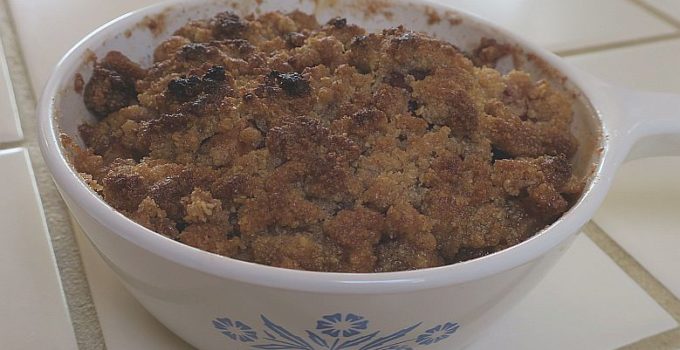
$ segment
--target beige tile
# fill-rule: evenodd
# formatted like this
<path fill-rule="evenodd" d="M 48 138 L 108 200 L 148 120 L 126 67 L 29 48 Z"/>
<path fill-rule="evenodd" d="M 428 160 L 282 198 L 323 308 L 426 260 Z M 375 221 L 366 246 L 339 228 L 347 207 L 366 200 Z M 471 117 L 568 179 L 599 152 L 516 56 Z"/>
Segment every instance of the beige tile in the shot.
<path fill-rule="evenodd" d="M 603 205 L 594 218 L 596 222 L 655 277 L 680 298 L 680 216 L 678 212 L 680 208 L 680 157 L 661 158 L 640 160 L 626 164 L 619 170 L 614 183 Z M 570 57 L 569 61 L 607 80 L 634 88 L 680 93 L 680 70 L 676 69 L 677 59 L 680 55 L 680 39 L 590 54 Z"/>
<path fill-rule="evenodd" d="M 608 81 L 633 88 L 657 91 L 663 91 L 680 93 L 680 69 L 678 69 L 678 57 L 680 57 L 680 39 L 676 39 L 629 47 L 568 57 L 568 61 Z"/>
<path fill-rule="evenodd" d="M 1 40 L 0 41 L 0 143 L 13 142 L 23 139 L 23 134 L 21 128 L 14 94 L 3 47 Z"/>
<path fill-rule="evenodd" d="M 0 223 L 0 282 L 0 349 L 44 349 L 67 350 L 76 349 L 75 336 L 68 313 L 43 213 L 28 154 L 24 148 L 0 150 Z"/>
<path fill-rule="evenodd" d="M 680 21 L 680 1 L 674 0 L 640 0 L 667 14 L 674 18 L 675 20 Z"/>
<path fill-rule="evenodd" d="M 88 280 L 107 349 L 114 350 L 142 349 L 147 350 L 188 350 L 193 348 L 184 342 L 157 321 L 132 297 L 118 280 L 108 265 L 102 260 L 74 221 L 74 226 Z"/>
<path fill-rule="evenodd" d="M 508 349 L 549 349 L 553 350 L 586 349 L 614 349 L 641 339 L 676 327 L 677 323 L 585 235 L 580 235 L 570 249 L 549 274 L 517 307 L 495 324 L 486 337 L 471 346 L 467 350 Z"/>
<path fill-rule="evenodd" d="M 450 5 L 477 14 L 511 30 L 538 44 L 555 51 L 579 48 L 647 37 L 674 32 L 675 28 L 660 20 L 628 1 L 616 0 L 572 0 L 568 1 L 556 0 L 436 0 L 437 2 Z"/>

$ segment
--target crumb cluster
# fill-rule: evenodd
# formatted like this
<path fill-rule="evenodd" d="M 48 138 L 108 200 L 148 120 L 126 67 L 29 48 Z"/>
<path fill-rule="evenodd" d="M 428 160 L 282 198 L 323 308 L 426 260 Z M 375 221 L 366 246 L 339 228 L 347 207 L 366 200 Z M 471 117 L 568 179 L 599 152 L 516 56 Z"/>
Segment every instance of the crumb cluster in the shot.
<path fill-rule="evenodd" d="M 486 39 L 474 53 L 466 54 L 453 45 L 400 27 L 373 34 L 338 17 L 321 26 L 314 17 L 300 12 L 241 17 L 226 11 L 208 20 L 190 21 L 154 50 L 154 64 L 146 70 L 119 52 L 111 52 L 99 60 L 83 92 L 85 105 L 100 121 L 79 127 L 85 149 L 64 137 L 74 167 L 105 201 L 137 223 L 179 242 L 221 255 L 252 262 L 287 268 L 339 272 L 381 272 L 425 268 L 455 263 L 491 253 L 522 242 L 563 214 L 582 190 L 582 180 L 573 176 L 569 160 L 578 145 L 569 130 L 572 116 L 571 100 L 544 81 L 533 81 L 528 74 L 516 70 L 502 76 L 492 65 L 503 53 L 504 47 Z"/>

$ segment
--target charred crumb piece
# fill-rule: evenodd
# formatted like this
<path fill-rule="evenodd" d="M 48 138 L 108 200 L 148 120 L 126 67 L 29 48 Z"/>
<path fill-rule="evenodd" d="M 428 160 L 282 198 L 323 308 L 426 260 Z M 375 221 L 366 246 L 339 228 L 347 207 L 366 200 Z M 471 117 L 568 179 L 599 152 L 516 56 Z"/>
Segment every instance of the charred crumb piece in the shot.
<path fill-rule="evenodd" d="M 409 100 L 408 103 L 408 111 L 412 113 L 415 113 L 421 105 L 421 103 L 415 100 Z"/>
<path fill-rule="evenodd" d="M 269 74 L 269 78 L 275 80 L 280 87 L 288 96 L 295 97 L 300 97 L 309 94 L 310 90 L 310 85 L 308 80 L 304 78 L 301 74 L 296 72 L 290 73 L 282 73 L 277 71 L 273 71 Z"/>
<path fill-rule="evenodd" d="M 101 67 L 95 67 L 93 74 L 84 89 L 84 98 L 85 104 L 89 111 L 101 118 L 119 110 L 127 106 L 137 103 L 137 93 L 135 89 L 134 81 L 123 76 L 118 72 Z"/>
<path fill-rule="evenodd" d="M 217 54 L 217 50 L 203 43 L 190 43 L 181 47 L 179 53 L 179 57 L 187 61 L 204 61 L 213 56 Z"/>
<path fill-rule="evenodd" d="M 255 100 L 256 96 L 252 92 L 248 92 L 243 95 L 243 100 L 246 102 L 250 102 Z"/>
<path fill-rule="evenodd" d="M 156 202 L 159 207 L 165 211 L 170 219 L 177 220 L 182 220 L 186 214 L 185 209 L 181 202 L 182 197 L 184 197 L 190 194 L 194 187 L 188 173 L 181 173 L 181 174 L 170 176 L 155 183 L 149 187 L 148 195 Z"/>
<path fill-rule="evenodd" d="M 224 67 L 220 66 L 213 66 L 207 70 L 203 77 L 203 81 L 216 82 L 222 82 L 226 81 L 226 76 Z"/>
<path fill-rule="evenodd" d="M 181 221 L 177 221 L 175 227 L 178 231 L 179 232 L 181 232 L 185 230 L 188 225 L 188 223 Z"/>
<path fill-rule="evenodd" d="M 432 73 L 429 69 L 413 69 L 408 71 L 409 75 L 413 76 L 416 81 L 419 81 L 424 79 Z"/>
<path fill-rule="evenodd" d="M 93 74 L 85 86 L 83 95 L 86 107 L 94 114 L 99 117 L 103 117 L 109 114 L 117 111 L 127 106 L 137 103 L 137 92 L 135 86 L 136 81 L 143 78 L 146 74 L 145 70 L 118 51 L 111 51 L 100 61 L 96 63 Z"/>
<path fill-rule="evenodd" d="M 226 84 L 227 79 L 224 67 L 220 66 L 211 66 L 202 77 L 195 76 L 195 75 L 173 79 L 168 83 L 167 90 L 170 97 L 180 102 L 188 102 L 202 93 L 211 93 L 216 92 L 221 85 Z"/>
<path fill-rule="evenodd" d="M 399 72 L 393 71 L 386 75 L 383 79 L 383 81 L 391 86 L 403 89 L 409 92 L 413 91 L 412 87 L 406 82 L 406 78 L 403 74 Z"/>
<path fill-rule="evenodd" d="M 286 34 L 285 33 L 284 37 L 287 44 L 289 48 L 295 48 L 303 46 L 305 43 L 306 37 L 304 34 L 297 32 L 290 32 Z"/>
<path fill-rule="evenodd" d="M 496 147 L 492 147 L 492 163 L 498 160 L 501 160 L 508 159 L 512 158 L 511 155 L 501 149 Z"/>
<path fill-rule="evenodd" d="M 211 23 L 213 27 L 213 34 L 216 38 L 223 39 L 234 39 L 239 37 L 246 30 L 247 26 L 245 22 L 237 15 L 230 11 L 225 11 L 217 15 L 212 19 Z"/>
<path fill-rule="evenodd" d="M 337 29 L 341 29 L 346 27 L 347 25 L 347 19 L 345 18 L 340 17 L 336 17 L 330 20 L 329 20 L 327 24 L 336 28 Z"/>
<path fill-rule="evenodd" d="M 187 77 L 182 77 L 171 80 L 168 84 L 168 93 L 176 100 L 184 102 L 189 100 L 196 96 L 202 92 L 201 81 L 200 77 L 194 76 Z"/>

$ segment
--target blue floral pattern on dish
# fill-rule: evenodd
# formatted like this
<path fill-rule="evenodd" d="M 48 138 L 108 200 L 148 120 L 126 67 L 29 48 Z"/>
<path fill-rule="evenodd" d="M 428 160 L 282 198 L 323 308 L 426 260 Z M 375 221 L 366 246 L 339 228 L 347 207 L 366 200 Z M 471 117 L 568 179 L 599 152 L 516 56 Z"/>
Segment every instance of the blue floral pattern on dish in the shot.
<path fill-rule="evenodd" d="M 250 349 L 275 350 L 412 350 L 421 349 L 446 339 L 453 335 L 459 328 L 459 323 L 449 322 L 428 327 L 423 327 L 424 331 L 416 332 L 421 327 L 422 322 L 410 326 L 394 332 L 375 331 L 369 329 L 369 321 L 362 316 L 352 313 L 336 313 L 321 316 L 314 329 L 305 330 L 305 334 L 295 334 L 264 316 L 260 315 L 263 325 L 262 329 L 256 331 L 251 327 L 243 322 L 225 317 L 218 317 L 212 321 L 214 328 L 233 341 L 249 344 Z"/>
<path fill-rule="evenodd" d="M 385 349 L 387 350 L 413 350 L 413 348 L 407 345 L 393 345 L 395 346 L 391 346 L 387 348 Z"/>
<path fill-rule="evenodd" d="M 447 322 L 446 324 L 442 325 L 438 325 L 432 328 L 427 330 L 424 334 L 419 335 L 415 342 L 421 345 L 429 345 L 440 341 L 447 338 L 457 331 L 459 324 Z"/>
<path fill-rule="evenodd" d="M 349 313 L 343 318 L 342 314 L 336 313 L 337 314 L 323 316 L 321 320 L 317 321 L 317 325 L 316 329 L 332 337 L 338 337 L 342 332 L 342 337 L 349 337 L 357 335 L 361 333 L 361 330 L 367 329 L 368 321 L 362 317 Z"/>
<path fill-rule="evenodd" d="M 218 318 L 212 321 L 215 328 L 221 331 L 221 333 L 227 336 L 233 340 L 238 340 L 242 342 L 252 342 L 258 339 L 255 331 L 250 327 L 244 324 L 239 321 L 233 322 L 228 318 Z"/>

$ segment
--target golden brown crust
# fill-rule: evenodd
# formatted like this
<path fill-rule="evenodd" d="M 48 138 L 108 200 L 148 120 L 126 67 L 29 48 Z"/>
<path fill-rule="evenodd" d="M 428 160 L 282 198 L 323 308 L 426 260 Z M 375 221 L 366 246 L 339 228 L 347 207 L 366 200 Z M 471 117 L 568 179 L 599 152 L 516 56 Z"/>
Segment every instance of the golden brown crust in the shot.
<path fill-rule="evenodd" d="M 328 271 L 363 272 L 394 271 L 438 266 L 481 256 L 521 242 L 565 212 L 584 182 L 574 177 L 568 160 L 577 147 L 569 130 L 572 114 L 569 100 L 545 82 L 535 82 L 523 71 L 502 75 L 488 66 L 504 53 L 502 44 L 485 40 L 470 60 L 453 45 L 398 27 L 371 34 L 339 17 L 320 25 L 314 17 L 300 12 L 241 17 L 226 11 L 209 20 L 189 22 L 154 50 L 154 64 L 147 71 L 114 52 L 99 62 L 85 90 L 85 104 L 103 120 L 79 127 L 86 150 L 63 140 L 75 167 L 108 203 L 142 225 L 191 246 L 243 260 L 289 268 Z"/>

